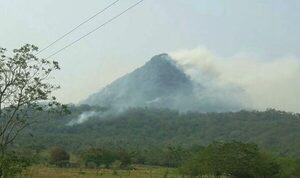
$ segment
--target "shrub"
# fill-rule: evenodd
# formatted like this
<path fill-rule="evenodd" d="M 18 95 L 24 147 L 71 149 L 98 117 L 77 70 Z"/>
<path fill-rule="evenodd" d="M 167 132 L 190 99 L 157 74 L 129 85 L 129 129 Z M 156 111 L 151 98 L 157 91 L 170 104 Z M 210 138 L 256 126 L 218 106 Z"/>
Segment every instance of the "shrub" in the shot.
<path fill-rule="evenodd" d="M 25 157 L 19 155 L 19 154 L 12 152 L 4 155 L 4 156 L 0 158 L 0 177 L 14 177 L 21 173 L 21 172 L 29 166 L 30 166 L 31 162 L 30 160 L 25 158 Z"/>
<path fill-rule="evenodd" d="M 69 163 L 70 156 L 69 155 L 66 151 L 61 148 L 55 148 L 50 151 L 50 163 L 53 164 L 54 164 L 59 167 L 64 167 L 68 165 Z"/>

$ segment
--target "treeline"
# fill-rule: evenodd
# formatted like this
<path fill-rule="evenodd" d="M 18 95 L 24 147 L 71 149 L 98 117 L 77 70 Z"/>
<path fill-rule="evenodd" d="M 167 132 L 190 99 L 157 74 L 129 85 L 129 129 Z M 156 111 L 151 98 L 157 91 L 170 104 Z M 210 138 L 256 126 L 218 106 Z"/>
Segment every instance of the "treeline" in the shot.
<path fill-rule="evenodd" d="M 24 135 L 13 144 L 17 148 L 22 148 L 26 147 L 33 150 L 41 150 L 55 146 L 59 146 L 69 151 L 74 152 L 85 149 L 90 146 L 95 147 L 110 147 L 110 149 L 121 147 L 131 149 L 139 150 L 150 147 L 165 147 L 168 145 L 179 145 L 185 148 L 195 145 L 207 145 L 215 141 L 219 141 L 223 142 L 235 140 L 247 143 L 255 143 L 261 148 L 272 152 L 281 156 L 300 156 L 300 118 L 299 114 L 284 112 L 271 109 L 264 111 L 246 111 L 222 113 L 202 113 L 196 112 L 180 113 L 176 111 L 165 109 L 141 108 L 133 108 L 121 113 L 113 114 L 104 108 L 93 106 L 83 105 L 81 106 L 70 106 L 71 115 L 51 117 L 46 114 L 38 116 L 45 121 L 34 125 L 23 133 Z M 72 121 L 78 119 L 82 113 L 93 112 L 100 113 L 89 117 L 86 122 L 71 126 L 67 124 Z"/>
<path fill-rule="evenodd" d="M 188 159 L 184 161 L 181 165 L 179 169 L 182 174 L 186 174 L 192 176 L 197 176 L 214 175 L 215 177 L 219 177 L 223 176 L 237 178 L 276 178 L 274 177 L 283 178 L 295 178 L 300 176 L 300 159 L 291 159 L 276 157 L 270 154 L 265 152 L 261 152 L 255 144 L 246 144 L 238 142 L 232 142 L 228 143 L 214 143 L 207 146 L 198 151 L 191 153 Z"/>
<path fill-rule="evenodd" d="M 46 113 L 39 115 L 41 122 L 26 130 L 20 138 L 12 146 L 12 150 L 24 152 L 26 156 L 30 159 L 29 163 L 62 166 L 92 167 L 98 170 L 103 167 L 129 169 L 135 164 L 152 165 L 177 168 L 182 175 L 196 176 L 209 175 L 233 177 L 285 177 L 289 178 L 300 177 L 299 171 L 300 145 L 300 115 L 271 109 L 262 112 L 258 111 L 246 111 L 222 113 L 202 113 L 196 112 L 180 113 L 176 111 L 165 109 L 141 108 L 133 108 L 117 114 L 113 114 L 108 109 L 95 106 L 70 106 L 71 114 L 66 116 L 56 115 L 51 117 Z M 51 158 L 50 152 L 55 145 L 65 154 L 65 160 L 60 163 Z M 83 123 L 70 126 L 68 123 L 77 119 L 85 112 L 95 112 L 100 114 L 91 116 Z M 15 172 L 30 164 L 21 161 Z M 7 159 L 9 160 L 28 160 L 19 155 Z M 127 160 L 126 165 L 123 160 Z M 42 156 L 46 154 L 48 157 Z"/>
<path fill-rule="evenodd" d="M 32 161 L 20 162 L 15 165 L 28 166 L 28 163 L 35 164 L 43 164 L 47 166 L 86 168 L 92 168 L 96 170 L 97 174 L 101 173 L 101 169 L 111 169 L 115 171 L 119 169 L 123 169 L 130 170 L 135 168 L 135 165 L 150 165 L 176 168 L 179 174 L 183 176 L 195 177 L 200 176 L 206 176 L 210 175 L 215 177 L 242 178 L 296 178 L 300 177 L 300 158 L 279 157 L 267 152 L 262 151 L 254 144 L 233 141 L 231 142 L 215 142 L 206 146 L 193 146 L 189 148 L 183 148 L 179 146 L 172 146 L 143 149 L 144 150 L 132 150 L 120 148 L 116 149 L 98 148 L 90 148 L 80 151 L 76 154 L 68 152 L 61 148 L 54 148 L 47 150 L 47 152 L 36 153 L 30 157 Z"/>

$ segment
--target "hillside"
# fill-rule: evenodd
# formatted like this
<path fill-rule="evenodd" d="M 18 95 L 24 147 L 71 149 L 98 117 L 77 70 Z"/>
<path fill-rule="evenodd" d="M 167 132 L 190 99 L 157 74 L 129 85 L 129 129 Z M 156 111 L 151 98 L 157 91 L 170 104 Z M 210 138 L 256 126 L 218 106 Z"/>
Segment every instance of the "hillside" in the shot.
<path fill-rule="evenodd" d="M 246 111 L 222 113 L 209 113 L 205 114 L 196 112 L 180 113 L 176 111 L 165 109 L 159 109 L 141 108 L 131 109 L 116 116 L 112 116 L 92 117 L 87 121 L 82 124 L 72 126 L 68 126 L 68 123 L 75 118 L 79 117 L 80 113 L 91 111 L 97 109 L 94 107 L 86 106 L 72 107 L 73 114 L 69 116 L 53 118 L 37 125 L 26 131 L 23 138 L 15 143 L 15 146 L 22 147 L 29 147 L 34 149 L 43 148 L 48 148 L 54 146 L 62 146 L 69 150 L 76 151 L 93 146 L 116 147 L 140 148 L 141 149 L 151 146 L 174 145 L 181 145 L 185 147 L 190 147 L 194 145 L 206 145 L 215 141 L 225 141 L 236 140 L 246 142 L 252 142 L 257 144 L 261 147 L 281 155 L 293 155 L 300 154 L 300 115 L 296 114 L 272 110 L 268 110 L 263 112 L 253 111 Z M 46 119 L 46 115 L 41 117 Z M 32 137 L 27 133 L 31 133 Z"/>

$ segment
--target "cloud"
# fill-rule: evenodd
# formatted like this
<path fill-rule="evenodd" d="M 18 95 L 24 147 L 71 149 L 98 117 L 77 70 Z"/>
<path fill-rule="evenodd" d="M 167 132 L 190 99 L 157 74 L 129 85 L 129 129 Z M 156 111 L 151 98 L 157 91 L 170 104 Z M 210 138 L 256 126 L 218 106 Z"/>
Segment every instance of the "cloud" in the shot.
<path fill-rule="evenodd" d="M 194 80 L 207 86 L 209 90 L 218 90 L 218 92 L 212 92 L 212 95 L 223 93 L 222 97 L 238 97 L 245 107 L 262 110 L 268 108 L 272 108 L 295 112 L 300 112 L 300 59 L 291 57 L 269 60 L 258 59 L 258 58 L 248 55 L 237 55 L 230 57 L 221 57 L 213 53 L 206 48 L 198 47 L 199 48 L 180 50 L 170 53 L 170 54 Z M 227 90 L 232 87 L 241 89 L 240 95 L 234 95 L 234 90 Z"/>

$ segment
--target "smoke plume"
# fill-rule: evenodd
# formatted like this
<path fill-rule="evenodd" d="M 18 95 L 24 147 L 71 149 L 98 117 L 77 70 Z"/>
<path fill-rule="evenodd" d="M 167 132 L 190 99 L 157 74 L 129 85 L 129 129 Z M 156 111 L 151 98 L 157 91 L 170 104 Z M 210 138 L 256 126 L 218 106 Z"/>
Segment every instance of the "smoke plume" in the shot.
<path fill-rule="evenodd" d="M 84 112 L 78 116 L 79 117 L 71 121 L 66 125 L 70 126 L 77 125 L 77 124 L 81 124 L 89 120 L 91 117 L 99 115 L 101 113 L 99 113 L 95 111 L 86 111 L 88 112 Z"/>
<path fill-rule="evenodd" d="M 235 98 L 243 103 L 246 108 L 251 108 L 261 110 L 268 108 L 272 108 L 295 112 L 300 112 L 300 59 L 298 59 L 291 57 L 269 60 L 256 59 L 255 57 L 238 55 L 228 58 L 218 56 L 205 48 L 195 48 L 197 49 L 175 51 L 170 54 L 185 71 L 185 72 L 191 76 L 193 80 L 205 85 L 209 94 L 212 95 L 220 95 L 216 97 L 224 97 L 224 101 L 229 101 L 230 98 Z"/>

